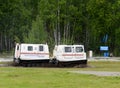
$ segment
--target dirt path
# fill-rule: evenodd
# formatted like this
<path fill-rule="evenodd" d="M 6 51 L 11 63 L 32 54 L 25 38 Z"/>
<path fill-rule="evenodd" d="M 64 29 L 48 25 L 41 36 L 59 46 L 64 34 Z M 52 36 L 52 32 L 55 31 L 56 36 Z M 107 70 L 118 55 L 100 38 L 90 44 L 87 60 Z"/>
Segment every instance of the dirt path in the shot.
<path fill-rule="evenodd" d="M 120 72 L 114 72 L 102 71 L 69 71 L 73 73 L 85 74 L 89 74 L 99 76 L 120 76 Z"/>

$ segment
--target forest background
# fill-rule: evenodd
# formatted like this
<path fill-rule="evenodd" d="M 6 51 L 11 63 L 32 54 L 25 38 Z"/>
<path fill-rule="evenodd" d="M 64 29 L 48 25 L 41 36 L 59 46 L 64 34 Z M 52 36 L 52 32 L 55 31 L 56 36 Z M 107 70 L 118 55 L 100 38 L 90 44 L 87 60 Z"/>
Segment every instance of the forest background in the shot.
<path fill-rule="evenodd" d="M 49 46 L 51 53 L 54 46 L 54 45 L 63 44 L 84 44 L 85 46 L 85 50 L 87 51 L 92 50 L 95 54 L 99 54 L 100 52 L 100 46 L 108 46 L 109 48 L 109 52 L 114 54 L 116 56 L 120 56 L 120 0 L 0 0 L 0 51 L 1 53 L 5 52 L 9 52 L 13 51 L 15 42 L 22 43 L 47 43 Z"/>

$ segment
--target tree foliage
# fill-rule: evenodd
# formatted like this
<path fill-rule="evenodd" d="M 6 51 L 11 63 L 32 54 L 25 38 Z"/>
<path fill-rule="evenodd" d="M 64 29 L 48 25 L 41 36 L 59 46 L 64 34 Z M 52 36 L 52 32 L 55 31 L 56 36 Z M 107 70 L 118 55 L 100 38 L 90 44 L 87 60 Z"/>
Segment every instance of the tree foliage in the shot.
<path fill-rule="evenodd" d="M 119 24 L 120 16 L 120 1 L 118 0 L 0 0 L 0 52 L 7 51 L 11 51 L 15 42 L 36 43 L 48 43 L 51 51 L 55 44 L 84 44 L 87 51 L 91 49 L 92 50 L 96 53 L 99 53 L 99 48 L 101 45 L 105 45 L 109 46 L 110 52 L 114 53 L 115 55 L 119 55 L 120 45 L 119 35 L 120 33 L 120 22 Z"/>

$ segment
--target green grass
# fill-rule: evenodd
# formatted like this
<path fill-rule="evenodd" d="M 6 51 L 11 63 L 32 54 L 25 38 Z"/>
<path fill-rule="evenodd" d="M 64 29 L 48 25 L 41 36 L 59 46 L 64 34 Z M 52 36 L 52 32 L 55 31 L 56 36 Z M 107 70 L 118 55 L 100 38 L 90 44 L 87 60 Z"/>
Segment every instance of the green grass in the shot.
<path fill-rule="evenodd" d="M 85 68 L 31 68 L 13 67 L 1 67 L 0 70 L 0 88 L 119 88 L 120 84 L 120 77 L 103 77 L 91 75 L 85 75 L 83 74 L 71 73 L 67 71 L 80 70 L 91 70 L 108 71 L 120 71 L 119 66 L 120 68 L 120 62 L 89 62 L 89 66 L 91 67 Z"/>
<path fill-rule="evenodd" d="M 89 62 L 88 65 L 89 66 L 92 68 L 85 68 L 85 70 L 90 70 L 103 71 L 119 71 L 120 73 L 120 62 L 112 61 L 114 62 L 110 61 L 96 61 L 92 62 Z"/>

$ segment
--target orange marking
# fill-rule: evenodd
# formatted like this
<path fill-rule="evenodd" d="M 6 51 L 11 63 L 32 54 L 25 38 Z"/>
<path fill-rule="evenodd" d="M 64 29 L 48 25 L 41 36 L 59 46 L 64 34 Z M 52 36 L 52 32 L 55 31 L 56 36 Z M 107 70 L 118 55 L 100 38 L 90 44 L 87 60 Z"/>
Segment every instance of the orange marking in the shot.
<path fill-rule="evenodd" d="M 42 53 L 30 52 L 21 52 L 21 54 L 38 54 L 45 55 L 49 55 L 49 53 Z"/>
<path fill-rule="evenodd" d="M 85 56 L 82 54 L 62 54 L 62 56 Z"/>

